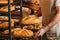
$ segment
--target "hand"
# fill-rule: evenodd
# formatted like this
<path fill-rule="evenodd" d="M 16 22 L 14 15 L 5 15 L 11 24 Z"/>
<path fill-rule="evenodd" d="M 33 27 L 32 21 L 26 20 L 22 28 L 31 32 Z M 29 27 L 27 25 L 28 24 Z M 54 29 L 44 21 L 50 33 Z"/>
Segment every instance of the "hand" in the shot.
<path fill-rule="evenodd" d="M 45 29 L 41 29 L 36 33 L 35 38 L 40 36 L 44 36 L 42 35 L 47 31 Z"/>

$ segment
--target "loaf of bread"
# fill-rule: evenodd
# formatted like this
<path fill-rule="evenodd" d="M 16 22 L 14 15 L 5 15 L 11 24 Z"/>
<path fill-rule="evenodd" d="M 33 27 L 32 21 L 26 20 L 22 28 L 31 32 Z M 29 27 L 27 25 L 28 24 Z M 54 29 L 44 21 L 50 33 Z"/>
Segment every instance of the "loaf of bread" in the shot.
<path fill-rule="evenodd" d="M 7 22 L 0 22 L 0 28 L 4 28 L 4 29 L 9 27 L 9 23 Z M 14 21 L 11 21 L 11 27 L 15 26 L 14 25 Z"/>
<path fill-rule="evenodd" d="M 13 33 L 15 31 L 20 31 L 22 29 L 20 28 L 13 28 L 12 30 L 11 28 L 11 33 Z M 1 33 L 5 35 L 9 34 L 9 30 L 8 29 L 2 32 Z"/>
<path fill-rule="evenodd" d="M 23 1 L 23 6 L 27 7 L 34 10 L 39 10 L 40 8 L 40 0 L 29 0 L 31 1 L 24 3 Z"/>
<path fill-rule="evenodd" d="M 0 4 L 8 4 L 8 0 L 0 0 Z M 10 3 L 13 3 L 13 0 L 10 0 Z"/>
<path fill-rule="evenodd" d="M 31 2 L 30 7 L 34 10 L 39 10 L 40 6 L 40 0 L 31 0 Z"/>
<path fill-rule="evenodd" d="M 20 31 L 14 31 L 13 34 L 15 37 L 32 37 L 33 36 L 33 32 L 31 30 L 23 29 Z"/>
<path fill-rule="evenodd" d="M 39 24 L 43 22 L 37 17 L 35 16 L 28 17 L 29 16 L 25 17 L 22 19 L 22 24 Z"/>
<path fill-rule="evenodd" d="M 8 20 L 8 17 L 6 16 L 0 16 L 0 20 Z"/>
<path fill-rule="evenodd" d="M 8 6 L 4 6 L 0 8 L 0 12 L 8 12 Z M 10 5 L 12 6 L 10 6 L 10 11 L 14 11 L 15 10 L 15 6 Z"/>

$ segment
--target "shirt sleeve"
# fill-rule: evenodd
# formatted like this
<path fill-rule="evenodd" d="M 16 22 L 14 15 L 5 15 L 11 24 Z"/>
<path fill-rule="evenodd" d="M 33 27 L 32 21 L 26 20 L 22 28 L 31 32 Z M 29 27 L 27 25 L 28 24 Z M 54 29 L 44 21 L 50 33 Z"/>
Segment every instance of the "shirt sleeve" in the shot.
<path fill-rule="evenodd" d="M 56 6 L 60 6 L 60 0 L 57 0 L 56 2 Z"/>

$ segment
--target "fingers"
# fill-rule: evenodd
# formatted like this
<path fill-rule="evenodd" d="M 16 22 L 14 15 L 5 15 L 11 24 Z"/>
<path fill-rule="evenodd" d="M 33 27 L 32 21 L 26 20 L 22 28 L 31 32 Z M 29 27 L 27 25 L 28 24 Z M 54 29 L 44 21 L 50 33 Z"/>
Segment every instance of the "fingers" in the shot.
<path fill-rule="evenodd" d="M 40 32 L 41 31 L 38 31 L 35 36 L 35 38 L 39 37 L 40 35 L 39 36 Z"/>
<path fill-rule="evenodd" d="M 36 33 L 35 37 L 43 36 L 46 31 L 43 29 L 42 29 Z"/>
<path fill-rule="evenodd" d="M 37 36 L 43 36 L 46 31 L 43 29 L 41 29 L 39 35 Z"/>

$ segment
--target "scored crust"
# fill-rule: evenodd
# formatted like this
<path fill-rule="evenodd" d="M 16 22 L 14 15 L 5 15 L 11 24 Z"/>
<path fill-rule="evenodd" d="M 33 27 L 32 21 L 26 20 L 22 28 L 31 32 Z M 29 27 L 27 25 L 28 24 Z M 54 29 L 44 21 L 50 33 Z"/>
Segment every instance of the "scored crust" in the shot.
<path fill-rule="evenodd" d="M 33 32 L 31 30 L 23 29 L 19 31 L 14 31 L 13 35 L 17 37 L 32 37 L 33 36 Z"/>

